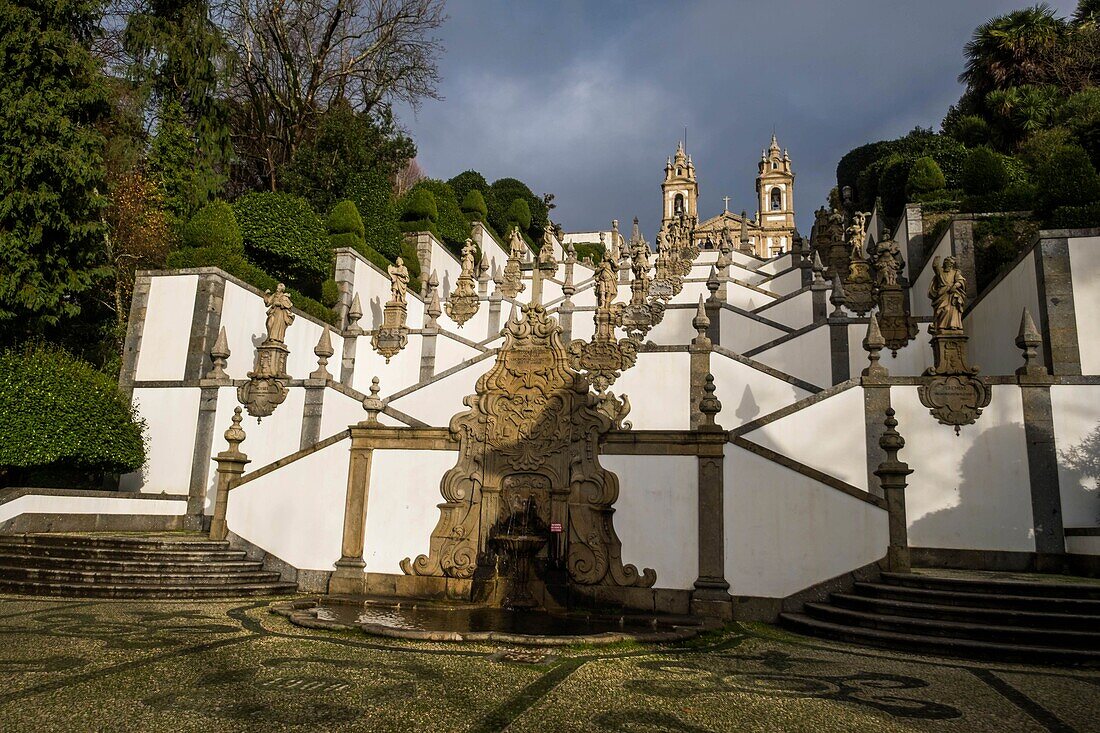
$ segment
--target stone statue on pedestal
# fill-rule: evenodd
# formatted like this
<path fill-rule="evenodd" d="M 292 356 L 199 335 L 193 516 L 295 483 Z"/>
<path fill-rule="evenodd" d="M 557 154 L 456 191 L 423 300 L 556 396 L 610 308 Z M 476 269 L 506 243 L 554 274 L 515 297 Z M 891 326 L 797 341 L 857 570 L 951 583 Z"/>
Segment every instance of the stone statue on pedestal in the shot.
<path fill-rule="evenodd" d="M 293 323 L 295 317 L 291 310 L 293 306 L 289 297 L 286 293 L 284 284 L 279 283 L 274 294 L 269 290 L 264 293 L 264 302 L 267 307 L 267 314 L 266 327 L 267 335 L 266 342 L 279 343 L 284 343 L 287 328 Z"/>
<path fill-rule="evenodd" d="M 391 281 L 391 302 L 396 303 L 405 304 L 410 277 L 409 272 L 403 261 L 403 258 L 397 257 L 395 265 L 388 266 L 387 271 Z"/>
<path fill-rule="evenodd" d="M 934 314 L 932 328 L 934 333 L 963 332 L 962 313 L 966 303 L 966 282 L 962 272 L 957 268 L 955 258 L 948 256 L 941 262 L 939 257 L 934 258 L 932 265 L 935 275 L 929 287 L 928 295 L 932 302 Z"/>

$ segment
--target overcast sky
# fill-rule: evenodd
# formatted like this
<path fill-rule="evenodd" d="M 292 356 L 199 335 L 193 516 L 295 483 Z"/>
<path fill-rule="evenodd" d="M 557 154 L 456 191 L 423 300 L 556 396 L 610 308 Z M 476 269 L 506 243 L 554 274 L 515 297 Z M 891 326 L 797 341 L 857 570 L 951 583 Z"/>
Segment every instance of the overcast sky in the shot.
<path fill-rule="evenodd" d="M 781 146 L 788 148 L 796 171 L 795 202 L 799 228 L 808 234 L 813 214 L 834 184 L 836 162 L 851 148 L 870 141 L 902 135 L 916 125 L 936 127 L 961 90 L 955 79 L 962 68 L 962 48 L 976 26 L 991 17 L 1025 6 L 1026 0 L 819 0 L 755 2 L 736 0 L 706 2 L 449 0 L 447 21 L 440 34 L 447 50 L 440 61 L 442 101 L 426 101 L 418 112 L 399 110 L 401 121 L 417 141 L 419 161 L 429 176 L 445 179 L 472 167 L 491 181 L 508 175 L 525 181 L 536 194 L 554 193 L 557 207 L 550 215 L 569 231 L 605 228 L 617 217 L 625 229 L 636 214 L 651 242 L 660 218 L 660 187 L 665 161 L 688 126 L 688 150 L 696 164 L 703 220 L 722 211 L 722 196 L 730 195 L 730 210 L 755 212 L 755 165 L 774 128 Z M 1076 0 L 1050 3 L 1064 16 L 1073 12 Z"/>

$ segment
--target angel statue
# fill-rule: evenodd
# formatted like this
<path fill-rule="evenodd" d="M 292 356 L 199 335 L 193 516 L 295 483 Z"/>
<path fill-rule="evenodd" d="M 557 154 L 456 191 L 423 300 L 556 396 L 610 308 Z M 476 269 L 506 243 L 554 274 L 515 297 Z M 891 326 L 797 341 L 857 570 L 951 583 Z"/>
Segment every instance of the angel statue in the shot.
<path fill-rule="evenodd" d="M 935 274 L 929 286 L 928 296 L 932 302 L 934 314 L 933 313 L 932 333 L 959 332 L 963 331 L 962 315 L 966 302 L 966 279 L 958 268 L 954 257 L 949 256 L 944 258 L 941 267 L 941 260 L 938 256 L 933 259 L 932 266 Z"/>

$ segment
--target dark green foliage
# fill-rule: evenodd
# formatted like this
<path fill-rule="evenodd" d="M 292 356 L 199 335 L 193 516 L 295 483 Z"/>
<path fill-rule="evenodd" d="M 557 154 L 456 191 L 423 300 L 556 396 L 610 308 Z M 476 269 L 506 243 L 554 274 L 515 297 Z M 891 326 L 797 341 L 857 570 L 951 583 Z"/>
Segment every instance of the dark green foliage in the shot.
<path fill-rule="evenodd" d="M 181 245 L 188 247 L 219 247 L 229 252 L 243 254 L 243 242 L 241 232 L 232 206 L 218 199 L 198 210 L 195 214 L 180 230 Z"/>
<path fill-rule="evenodd" d="M 462 211 L 470 221 L 485 221 L 488 213 L 487 205 L 481 191 L 472 188 L 462 201 L 461 208 Z"/>
<path fill-rule="evenodd" d="M 881 197 L 891 217 L 896 217 L 904 206 L 905 192 L 909 168 L 917 158 L 930 157 L 940 169 L 945 179 L 945 188 L 958 188 L 962 165 L 968 153 L 967 148 L 953 138 L 917 127 L 905 137 L 890 141 L 882 141 L 857 148 L 844 157 L 838 167 L 838 186 L 853 186 L 853 198 L 859 208 L 868 212 L 874 207 L 876 199 Z M 895 169 L 888 172 L 887 168 L 896 168 L 895 163 L 898 159 L 904 160 L 904 173 Z M 855 175 L 852 183 L 852 169 L 859 164 L 865 164 Z"/>
<path fill-rule="evenodd" d="M 583 261 L 585 257 L 589 257 L 593 263 L 598 263 L 603 259 L 605 252 L 605 247 L 598 243 L 578 243 L 574 244 L 576 255 L 578 261 Z"/>
<path fill-rule="evenodd" d="M 1090 87 L 1069 97 L 1058 111 L 1059 122 L 1072 132 L 1077 141 L 1086 151 L 1094 167 L 1100 170 L 1100 88 Z"/>
<path fill-rule="evenodd" d="M 150 171 L 163 185 L 166 209 L 178 219 L 185 219 L 219 192 L 226 180 L 231 151 L 228 107 L 222 94 L 227 48 L 220 29 L 209 19 L 209 0 L 145 0 L 129 15 L 122 38 L 123 46 L 133 59 L 130 72 L 145 100 L 144 107 L 156 130 L 150 154 Z"/>
<path fill-rule="evenodd" d="M 939 191 L 945 188 L 946 182 L 943 174 L 935 160 L 927 156 L 916 159 L 910 168 L 905 189 L 909 195 L 918 194 L 927 194 L 934 191 Z"/>
<path fill-rule="evenodd" d="M 976 28 L 964 51 L 967 60 L 965 69 L 959 78 L 979 101 L 992 91 L 1036 82 L 1043 76 L 1038 57 L 1055 49 L 1064 31 L 1064 22 L 1056 18 L 1053 10 L 1043 3 L 993 18 Z"/>
<path fill-rule="evenodd" d="M 1035 170 L 1034 179 L 1038 190 L 1037 207 L 1042 216 L 1049 216 L 1056 208 L 1066 206 L 1081 206 L 1093 203 L 1100 199 L 1100 178 L 1090 162 L 1086 152 L 1081 147 L 1074 145 L 1066 145 L 1056 150 Z"/>
<path fill-rule="evenodd" d="M 369 248 L 391 260 L 400 254 L 402 242 L 398 211 L 389 181 L 377 170 L 354 175 L 347 188 L 348 198 L 355 203 L 364 225 L 364 240 Z"/>
<path fill-rule="evenodd" d="M 976 286 L 980 294 L 997 276 L 1006 267 L 1012 264 L 1023 251 L 1033 242 L 1037 227 L 1033 222 L 1005 217 L 994 217 L 977 221 L 974 226 L 974 235 Z"/>
<path fill-rule="evenodd" d="M 280 281 L 287 285 L 287 292 L 296 308 L 321 320 L 331 323 L 335 323 L 335 315 L 333 311 L 314 298 L 306 296 L 290 282 L 274 278 L 241 255 L 215 247 L 181 249 L 170 254 L 167 260 L 167 268 L 180 269 L 206 267 L 217 267 L 248 284 L 261 290 L 275 290 Z M 319 292 L 323 286 L 323 283 L 317 287 Z"/>
<path fill-rule="evenodd" d="M 526 200 L 516 198 L 509 207 L 505 215 L 506 221 L 506 230 L 510 230 L 516 225 L 520 226 L 521 231 L 527 232 L 531 226 L 532 214 Z"/>
<path fill-rule="evenodd" d="M 436 206 L 436 217 L 417 217 L 431 219 L 435 225 L 433 232 L 453 251 L 459 251 L 470 234 L 470 224 L 460 208 L 454 193 L 448 184 L 440 180 L 424 179 L 416 184 L 407 196 L 413 196 L 419 191 L 427 191 L 431 193 Z"/>
<path fill-rule="evenodd" d="M 105 257 L 105 228 L 103 221 L 105 200 L 104 136 L 96 129 L 110 114 L 106 85 L 88 48 L 97 32 L 100 4 L 92 0 L 55 0 L 41 3 L 4 3 L 0 8 L 0 128 L 3 132 L 0 147 L 0 343 L 10 344 L 31 333 L 52 332 L 64 337 L 66 326 L 95 303 L 98 289 L 110 274 Z"/>
<path fill-rule="evenodd" d="M 910 170 L 915 160 L 898 155 L 892 157 L 883 168 L 878 185 L 878 198 L 881 199 L 886 216 L 892 219 L 900 216 L 907 201 L 907 188 Z"/>
<path fill-rule="evenodd" d="M 487 202 L 491 198 L 490 185 L 479 172 L 472 170 L 467 170 L 446 181 L 459 201 L 465 202 L 471 191 L 477 190 L 481 194 L 483 202 Z"/>
<path fill-rule="evenodd" d="M 335 280 L 330 278 L 323 283 L 321 294 L 321 303 L 327 308 L 333 308 L 339 300 L 339 287 Z"/>
<path fill-rule="evenodd" d="M 842 190 L 847 186 L 852 188 L 854 196 L 860 201 L 860 177 L 869 166 L 889 155 L 894 141 L 880 141 L 860 146 L 852 150 L 842 157 L 837 167 L 837 187 Z M 871 193 L 870 200 L 873 204 L 875 194 Z"/>
<path fill-rule="evenodd" d="M 324 224 L 304 199 L 284 193 L 257 192 L 248 194 L 235 202 L 234 209 L 241 230 L 246 256 L 264 271 L 279 280 L 313 297 L 319 296 L 322 282 L 331 274 L 333 259 Z"/>
<path fill-rule="evenodd" d="M 401 256 L 410 274 L 410 283 L 409 288 L 415 291 L 419 291 L 420 287 L 420 282 L 422 274 L 421 267 L 415 247 L 412 243 L 406 241 L 402 243 Z"/>
<path fill-rule="evenodd" d="M 1064 229 L 1075 228 L 1093 228 L 1100 227 L 1100 202 L 1080 206 L 1064 206 L 1056 208 L 1050 218 L 1050 224 L 1052 228 Z"/>
<path fill-rule="evenodd" d="M 964 164 L 961 177 L 962 188 L 966 194 L 973 196 L 983 196 L 999 192 L 1005 188 L 1009 181 L 1009 175 L 1000 155 L 986 147 L 978 147 L 971 151 Z"/>
<path fill-rule="evenodd" d="M 423 187 L 415 187 L 403 198 L 401 222 L 410 222 L 426 220 L 434 223 L 439 216 L 435 198 L 431 191 Z"/>
<path fill-rule="evenodd" d="M 369 171 L 389 181 L 401 166 L 416 155 L 416 144 L 399 129 L 389 108 L 381 105 L 375 115 L 356 112 L 347 102 L 337 101 L 323 114 L 318 131 L 297 149 L 282 175 L 283 188 L 306 199 L 317 211 L 326 211 L 342 199 L 356 199 L 352 190 L 360 173 Z"/>
<path fill-rule="evenodd" d="M 364 224 L 356 205 L 351 200 L 346 200 L 337 204 L 331 211 L 327 220 L 327 228 L 330 235 L 337 234 L 352 234 L 364 239 L 365 233 Z"/>
<path fill-rule="evenodd" d="M 139 469 L 145 462 L 144 423 L 121 393 L 112 378 L 55 347 L 35 346 L 23 351 L 9 350 L 0 355 L 0 469 L 0 480 L 3 484 L 24 483 L 39 484 L 40 479 L 61 474 L 89 488 L 99 488 L 104 473 L 123 473 Z"/>
<path fill-rule="evenodd" d="M 954 119 L 952 123 L 945 124 L 944 133 L 968 147 L 974 147 L 987 144 L 990 140 L 991 132 L 989 123 L 981 117 L 976 115 L 961 115 Z"/>
<path fill-rule="evenodd" d="M 514 178 L 504 178 L 496 181 L 490 187 L 490 196 L 486 197 L 487 201 L 489 222 L 495 230 L 505 236 L 510 230 L 508 223 L 508 213 L 515 199 L 523 199 L 527 204 L 530 214 L 530 222 L 523 234 L 536 238 L 541 237 L 542 231 L 548 220 L 549 209 L 542 199 L 534 195 L 524 183 Z"/>
<path fill-rule="evenodd" d="M 967 196 L 961 201 L 960 211 L 977 213 L 1000 212 L 1019 212 L 1032 211 L 1036 205 L 1037 187 L 1025 181 L 1023 182 L 1011 183 L 999 192 L 977 196 Z"/>

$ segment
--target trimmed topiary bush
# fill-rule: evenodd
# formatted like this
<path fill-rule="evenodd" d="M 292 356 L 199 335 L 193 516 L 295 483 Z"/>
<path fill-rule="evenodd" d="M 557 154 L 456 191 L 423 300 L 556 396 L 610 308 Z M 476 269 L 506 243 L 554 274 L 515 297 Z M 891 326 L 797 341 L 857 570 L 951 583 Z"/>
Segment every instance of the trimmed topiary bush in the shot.
<path fill-rule="evenodd" d="M 946 186 L 946 180 L 942 171 L 934 159 L 928 156 L 923 156 L 915 160 L 909 170 L 906 185 L 906 195 L 923 195 L 935 191 L 943 190 Z"/>
<path fill-rule="evenodd" d="M 472 170 L 467 170 L 450 179 L 447 183 L 454 193 L 457 200 L 464 202 L 471 191 L 476 190 L 480 192 L 484 201 L 488 201 L 491 197 L 491 187 L 484 177 L 479 172 Z"/>
<path fill-rule="evenodd" d="M 476 189 L 472 189 L 463 200 L 461 206 L 462 211 L 470 221 L 485 221 L 488 214 L 487 204 L 481 192 Z"/>
<path fill-rule="evenodd" d="M 144 422 L 120 392 L 115 381 L 89 364 L 53 347 L 33 346 L 24 351 L 7 351 L 0 355 L 0 467 L 0 481 L 4 485 L 56 486 L 101 488 L 105 475 L 137 471 L 145 463 Z"/>
<path fill-rule="evenodd" d="M 364 224 L 356 205 L 349 199 L 336 204 L 330 213 L 326 222 L 329 234 L 353 234 L 362 239 L 365 235 Z"/>
<path fill-rule="evenodd" d="M 313 297 L 319 297 L 322 283 L 331 275 L 333 260 L 325 225 L 304 199 L 284 193 L 258 192 L 242 196 L 233 206 L 241 229 L 245 252 L 249 259 L 273 277 Z"/>
<path fill-rule="evenodd" d="M 217 200 L 202 207 L 180 230 L 181 245 L 189 247 L 220 247 L 231 252 L 243 253 L 243 239 L 232 205 L 222 200 Z"/>
<path fill-rule="evenodd" d="M 401 229 L 399 225 L 399 211 L 394 199 L 390 183 L 384 176 L 374 170 L 358 174 L 348 186 L 348 196 L 355 204 L 364 226 L 363 237 L 368 248 L 392 260 L 400 254 L 402 243 Z M 368 252 L 361 251 L 366 257 Z"/>
<path fill-rule="evenodd" d="M 338 303 L 340 294 L 337 282 L 333 279 L 328 279 L 322 284 L 321 299 L 321 303 L 327 308 L 333 308 Z"/>
<path fill-rule="evenodd" d="M 438 209 L 435 198 L 432 192 L 422 187 L 414 187 L 403 200 L 401 222 L 429 221 L 434 223 L 438 218 Z"/>
<path fill-rule="evenodd" d="M 987 147 L 978 147 L 969 154 L 963 166 L 961 177 L 962 188 L 966 194 L 973 196 L 983 196 L 999 192 L 1005 188 L 1009 181 L 1009 174 L 999 155 Z"/>
<path fill-rule="evenodd" d="M 409 193 L 420 190 L 429 191 L 433 196 L 437 210 L 437 216 L 431 219 L 435 226 L 432 230 L 453 252 L 459 253 L 466 239 L 470 237 L 470 223 L 460 208 L 454 193 L 448 184 L 442 181 L 433 179 L 426 179 L 417 183 Z"/>
<path fill-rule="evenodd" d="M 1042 162 L 1035 174 L 1035 181 L 1037 188 L 1037 208 L 1044 217 L 1049 216 L 1056 208 L 1083 206 L 1091 204 L 1100 199 L 1100 178 L 1091 163 L 1086 152 L 1081 147 L 1074 145 L 1066 145 L 1053 152 L 1048 159 Z"/>
<path fill-rule="evenodd" d="M 987 121 L 978 115 L 965 115 L 957 118 L 951 126 L 944 130 L 946 134 L 968 147 L 974 147 L 988 144 L 991 137 L 991 130 Z"/>
<path fill-rule="evenodd" d="M 514 225 L 518 225 L 522 231 L 527 232 L 531 226 L 532 215 L 527 201 L 517 198 L 510 205 L 506 213 L 506 230 L 510 231 Z"/>

